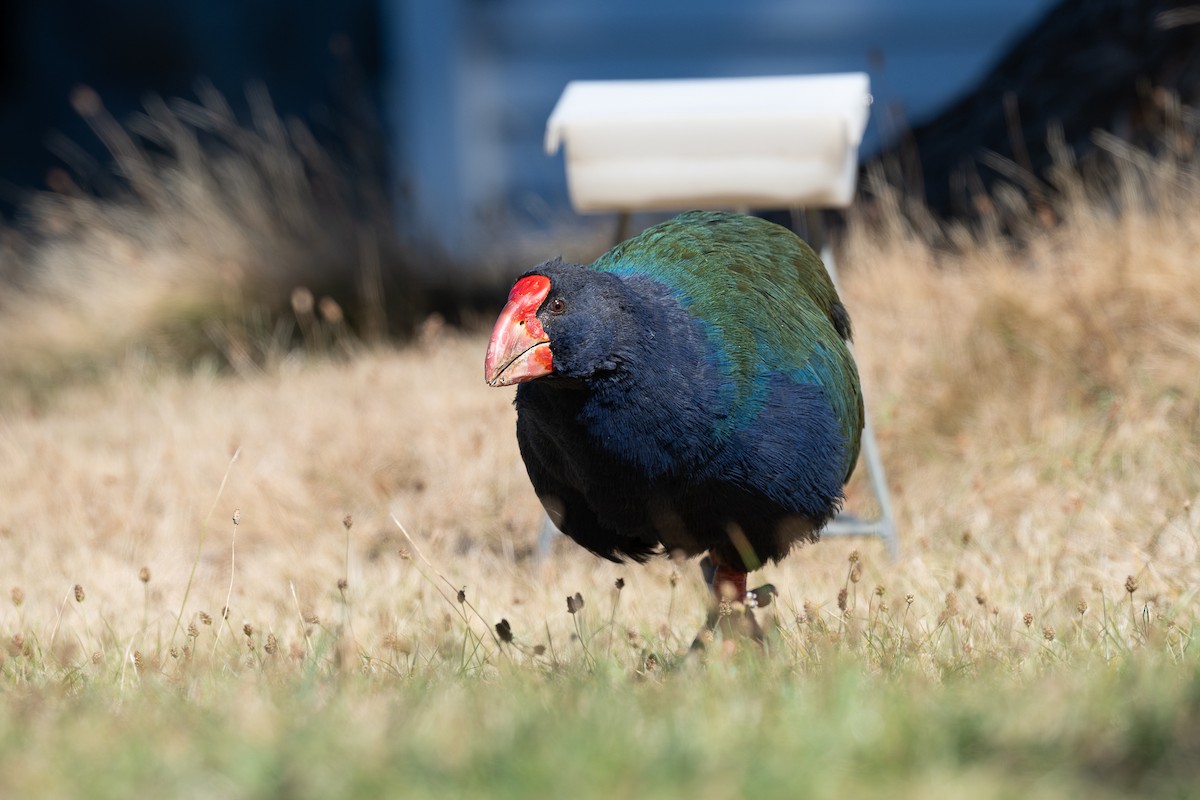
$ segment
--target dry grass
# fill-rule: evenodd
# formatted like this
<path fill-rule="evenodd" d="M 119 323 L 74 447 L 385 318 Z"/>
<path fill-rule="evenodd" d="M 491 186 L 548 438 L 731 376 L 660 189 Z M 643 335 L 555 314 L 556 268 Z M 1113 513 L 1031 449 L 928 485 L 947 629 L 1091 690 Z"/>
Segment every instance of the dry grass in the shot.
<path fill-rule="evenodd" d="M 282 653 L 311 656 L 313 632 L 333 632 L 347 654 L 402 672 L 446 663 L 482 670 L 508 658 L 490 628 L 505 617 L 532 664 L 586 658 L 563 599 L 579 590 L 589 602 L 585 618 L 623 663 L 637 667 L 648 652 L 665 659 L 685 645 L 701 619 L 702 591 L 693 566 L 660 562 L 641 569 L 599 563 L 564 543 L 544 563 L 532 557 L 540 516 L 515 449 L 509 394 L 485 388 L 479 376 L 483 336 L 449 334 L 410 350 L 364 352 L 349 362 L 286 362 L 258 380 L 211 374 L 158 374 L 132 364 L 96 386 L 64 392 L 49 408 L 6 411 L 0 442 L 0 491 L 8 500 L 0 524 L 10 557 L 7 578 L 25 597 L 0 618 L 8 633 L 36 642 L 48 667 L 112 670 L 137 650 L 170 674 L 187 626 L 202 610 L 218 621 L 192 647 L 212 652 L 227 594 L 231 613 L 222 636 L 232 643 L 248 623 L 256 654 L 271 634 Z M 1169 211 L 1113 217 L 1081 213 L 1017 251 L 995 242 L 958 255 L 936 254 L 909 238 L 853 232 L 846 248 L 846 296 L 856 318 L 860 357 L 898 511 L 904 556 L 890 564 L 876 543 L 832 541 L 801 550 L 765 576 L 782 588 L 779 643 L 802 660 L 816 640 L 866 642 L 869 664 L 911 655 L 934 668 L 993 659 L 1010 662 L 1151 645 L 1182 653 L 1192 636 L 1200 574 L 1200 424 L 1200 323 L 1193 308 L 1200 281 L 1191 261 L 1200 227 Z M 852 548 L 862 553 L 861 577 L 849 583 L 846 561 Z M 867 503 L 862 478 L 851 487 L 851 507 Z M 86 586 L 86 602 L 70 599 L 74 584 Z M 613 583 L 618 576 L 628 582 L 618 605 Z M 144 564 L 153 576 L 144 587 L 137 576 Z M 453 601 L 462 585 L 471 607 Z"/>

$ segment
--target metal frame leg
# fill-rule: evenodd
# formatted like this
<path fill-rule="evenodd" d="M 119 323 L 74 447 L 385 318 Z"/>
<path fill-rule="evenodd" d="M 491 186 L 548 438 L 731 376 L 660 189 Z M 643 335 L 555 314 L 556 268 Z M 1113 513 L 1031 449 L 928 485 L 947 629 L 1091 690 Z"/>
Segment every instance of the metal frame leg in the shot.
<path fill-rule="evenodd" d="M 890 501 L 890 495 L 870 414 L 864 412 L 864 428 L 862 434 L 862 453 L 873 493 L 879 506 L 879 517 L 874 520 L 865 520 L 843 511 L 823 529 L 822 536 L 865 535 L 883 538 L 890 557 L 894 560 L 899 557 L 899 540 Z M 821 259 L 835 286 L 840 291 L 838 272 L 832 249 L 825 232 L 819 211 L 808 209 L 803 212 L 806 237 L 819 251 Z M 800 213 L 793 210 L 793 219 Z"/>

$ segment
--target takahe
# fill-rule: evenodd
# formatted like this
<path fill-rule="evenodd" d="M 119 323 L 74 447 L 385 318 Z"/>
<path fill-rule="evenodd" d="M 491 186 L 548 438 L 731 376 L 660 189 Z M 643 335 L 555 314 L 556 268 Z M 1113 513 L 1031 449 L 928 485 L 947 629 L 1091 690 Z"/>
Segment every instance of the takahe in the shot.
<path fill-rule="evenodd" d="M 495 326 L 486 355 L 485 378 L 492 387 L 519 384 L 516 394 L 518 444 L 535 492 L 558 529 L 594 554 L 613 560 L 644 560 L 658 552 L 707 553 L 712 560 L 706 573 L 718 598 L 755 602 L 746 592 L 746 573 L 786 555 L 795 542 L 814 541 L 843 501 L 843 486 L 855 466 L 863 423 L 863 404 L 856 366 L 846 343 L 851 336 L 850 318 L 818 256 L 789 229 L 746 215 L 692 211 L 658 225 L 613 248 L 588 267 L 548 260 L 518 279 Z"/>

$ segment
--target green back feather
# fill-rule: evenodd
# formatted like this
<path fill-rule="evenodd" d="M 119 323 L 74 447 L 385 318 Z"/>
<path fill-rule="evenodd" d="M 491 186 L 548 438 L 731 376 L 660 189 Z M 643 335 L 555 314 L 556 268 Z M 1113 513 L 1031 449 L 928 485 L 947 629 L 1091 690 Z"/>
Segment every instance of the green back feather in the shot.
<path fill-rule="evenodd" d="M 841 301 L 817 254 L 788 229 L 758 218 L 727 213 L 692 211 L 650 228 L 599 257 L 591 268 L 621 275 L 641 274 L 671 287 L 689 312 L 703 322 L 709 337 L 725 357 L 722 368 L 735 387 L 734 417 L 753 415 L 764 397 L 767 372 L 784 373 L 794 380 L 823 386 L 845 435 L 852 464 L 857 454 L 863 414 L 858 375 L 850 352 L 835 327 L 833 306 Z"/>

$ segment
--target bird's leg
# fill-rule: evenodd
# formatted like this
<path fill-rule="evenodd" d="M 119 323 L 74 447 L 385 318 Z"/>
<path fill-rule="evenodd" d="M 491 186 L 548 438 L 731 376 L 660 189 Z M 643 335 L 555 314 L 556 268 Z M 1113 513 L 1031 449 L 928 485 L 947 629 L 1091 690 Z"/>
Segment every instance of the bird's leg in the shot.
<path fill-rule="evenodd" d="M 724 563 L 711 552 L 701 560 L 700 567 L 706 583 L 710 586 L 712 593 L 705 625 L 694 640 L 692 650 L 703 649 L 712 638 L 718 626 L 722 628 L 728 642 L 738 634 L 748 636 L 757 643 L 762 644 L 764 634 L 752 612 L 753 607 L 768 605 L 776 589 L 769 584 L 750 592 L 746 590 L 748 573 Z"/>
<path fill-rule="evenodd" d="M 748 573 L 717 561 L 711 583 L 711 587 L 714 597 L 718 602 L 735 603 L 744 603 L 746 593 Z"/>

